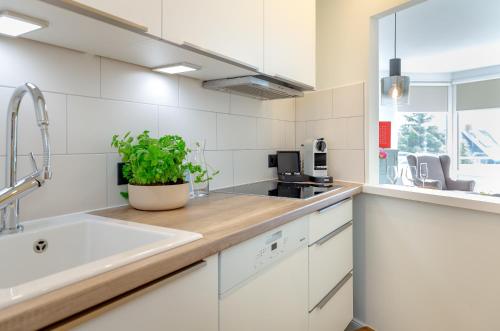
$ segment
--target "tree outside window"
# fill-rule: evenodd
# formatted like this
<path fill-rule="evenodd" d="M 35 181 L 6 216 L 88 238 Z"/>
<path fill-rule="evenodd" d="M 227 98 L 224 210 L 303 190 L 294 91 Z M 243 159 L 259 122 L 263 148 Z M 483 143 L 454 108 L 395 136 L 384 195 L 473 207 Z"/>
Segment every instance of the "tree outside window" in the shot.
<path fill-rule="evenodd" d="M 423 153 L 440 154 L 446 152 L 446 113 L 430 113 L 421 112 L 417 113 L 402 113 L 401 123 L 398 134 L 398 148 L 400 152 L 407 153 Z"/>

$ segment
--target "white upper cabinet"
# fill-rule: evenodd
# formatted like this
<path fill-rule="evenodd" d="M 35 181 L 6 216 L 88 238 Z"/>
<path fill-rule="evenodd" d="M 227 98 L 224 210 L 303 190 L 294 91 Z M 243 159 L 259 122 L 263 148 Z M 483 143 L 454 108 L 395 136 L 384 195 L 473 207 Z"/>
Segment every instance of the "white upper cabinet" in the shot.
<path fill-rule="evenodd" d="M 181 44 L 187 43 L 262 70 L 263 36 L 263 0 L 178 0 L 163 0 L 163 39 Z"/>
<path fill-rule="evenodd" d="M 161 27 L 162 23 L 161 10 L 162 7 L 161 0 L 143 0 L 139 1 L 131 0 L 74 0 L 74 2 L 90 7 L 125 20 L 139 26 L 147 27 L 147 33 L 161 38 Z"/>
<path fill-rule="evenodd" d="M 303 83 L 311 86 L 315 86 L 315 69 L 316 27 L 315 0 L 264 0 L 264 73 L 274 76 L 278 76 Z"/>

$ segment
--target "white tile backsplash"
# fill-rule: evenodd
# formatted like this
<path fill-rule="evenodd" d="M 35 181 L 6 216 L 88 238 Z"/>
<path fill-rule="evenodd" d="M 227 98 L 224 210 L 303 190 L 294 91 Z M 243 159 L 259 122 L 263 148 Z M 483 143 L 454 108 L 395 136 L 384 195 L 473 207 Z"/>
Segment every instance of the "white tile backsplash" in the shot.
<path fill-rule="evenodd" d="M 27 82 L 32 82 L 42 90 L 68 94 L 91 96 L 99 96 L 100 83 L 99 74 L 99 57 L 58 47 L 48 46 L 44 44 L 23 39 L 0 37 L 0 82 L 1 86 L 17 87 Z"/>
<path fill-rule="evenodd" d="M 233 114 L 251 116 L 256 117 L 260 117 L 271 118 L 271 109 L 266 105 L 266 101 L 262 101 L 257 99 L 246 97 L 234 94 L 230 94 L 230 112 Z"/>
<path fill-rule="evenodd" d="M 364 117 L 351 117 L 346 119 L 347 123 L 346 127 L 347 129 L 347 149 L 364 149 Z"/>
<path fill-rule="evenodd" d="M 215 177 L 214 176 L 214 180 L 210 182 L 210 190 L 215 189 L 233 186 L 234 175 L 233 168 L 233 151 L 206 151 L 205 156 L 208 168 L 210 173 L 214 173 L 212 172 L 217 171 L 221 172 Z"/>
<path fill-rule="evenodd" d="M 364 82 L 350 85 L 306 94 L 305 99 L 296 99 L 296 116 L 295 131 L 297 148 L 308 139 L 322 137 L 326 139 L 329 151 L 328 164 L 330 174 L 336 179 L 351 181 L 364 182 Z"/>
<path fill-rule="evenodd" d="M 54 155 L 52 158 L 52 167 L 53 175 L 51 180 L 46 182 L 44 186 L 34 192 L 21 200 L 21 216 L 22 220 L 30 219 L 87 210 L 102 208 L 107 206 L 106 154 L 88 154 L 86 155 Z M 25 173 L 31 172 L 31 166 L 26 155 L 22 160 L 20 169 Z"/>
<path fill-rule="evenodd" d="M 127 185 L 117 185 L 117 163 L 121 161 L 120 156 L 116 153 L 111 153 L 106 155 L 107 156 L 106 163 L 107 185 L 107 206 L 118 206 L 126 204 L 128 202 L 121 196 L 120 192 L 127 192 Z"/>
<path fill-rule="evenodd" d="M 229 113 L 230 98 L 229 94 L 202 88 L 201 81 L 184 77 L 179 77 L 179 107 L 202 110 L 225 113 Z"/>
<path fill-rule="evenodd" d="M 118 134 L 122 135 L 129 131 L 135 136 L 145 130 L 149 130 L 153 136 L 158 136 L 158 106 L 152 105 L 101 99 L 75 96 L 68 96 L 68 152 L 72 154 L 91 153 L 106 153 L 115 152 L 111 145 L 111 139 L 114 134 Z"/>
<path fill-rule="evenodd" d="M 295 125 L 295 146 L 296 148 L 300 148 L 302 144 L 304 144 L 307 139 L 307 122 L 296 122 Z"/>
<path fill-rule="evenodd" d="M 35 113 L 33 109 L 33 102 L 29 97 L 25 97 L 22 101 L 19 111 L 18 128 L 18 155 L 26 155 L 30 153 L 39 154 L 42 152 L 41 135 L 40 130 L 37 124 Z M 66 153 L 66 95 L 45 92 L 44 96 L 46 100 L 49 116 L 51 151 L 55 154 L 61 154 Z M 9 101 L 15 88 L 0 88 L 0 119 L 7 119 L 7 112 Z M 0 145 L 0 155 L 5 155 L 6 145 L 4 140 L 6 136 L 6 127 L 5 122 L 1 122 L 0 127 L 0 138 L 2 138 Z"/>
<path fill-rule="evenodd" d="M 139 67 L 134 65 L 104 58 L 101 58 L 101 96 L 105 98 L 162 105 L 177 106 L 179 102 L 178 85 L 178 76 L 161 74 L 151 71 L 151 69 Z"/>
<path fill-rule="evenodd" d="M 328 90 L 325 90 L 305 93 L 304 98 L 296 98 L 296 121 L 312 120 L 327 119 L 332 117 L 332 107 L 333 103 L 332 98 L 332 89 Z"/>
<path fill-rule="evenodd" d="M 217 114 L 217 148 L 221 150 L 252 149 L 257 149 L 257 119 L 251 117 L 223 114 Z"/>
<path fill-rule="evenodd" d="M 273 150 L 240 150 L 234 152 L 233 156 L 234 168 L 234 185 L 240 185 L 244 184 L 269 179 L 277 178 L 276 168 L 268 168 L 267 163 L 268 155 L 276 152 Z"/>
<path fill-rule="evenodd" d="M 296 138 L 295 133 L 295 122 L 285 122 L 285 137 L 286 149 L 294 149 L 295 147 Z"/>
<path fill-rule="evenodd" d="M 287 145 L 287 123 L 289 122 L 282 121 L 263 118 L 257 118 L 257 147 L 260 149 L 286 149 Z"/>
<path fill-rule="evenodd" d="M 364 116 L 364 83 L 358 83 L 351 85 L 345 86 L 333 89 L 333 118 L 345 117 L 360 116 Z"/>
<path fill-rule="evenodd" d="M 8 102 L 14 87 L 30 81 L 38 85 L 46 96 L 50 123 L 49 129 L 52 143 L 54 177 L 42 188 L 23 200 L 21 210 L 23 220 L 46 216 L 126 204 L 119 193 L 126 190 L 126 185 L 117 186 L 116 164 L 121 158 L 110 145 L 112 135 L 131 131 L 134 135 L 148 129 L 154 137 L 160 134 L 180 134 L 191 144 L 196 141 L 207 140 L 206 158 L 208 165 L 221 172 L 211 183 L 211 189 L 219 188 L 276 177 L 276 170 L 267 168 L 267 156 L 279 149 L 289 149 L 295 147 L 295 99 L 264 101 L 203 89 L 199 80 L 155 73 L 143 67 L 25 40 L 0 37 L 0 62 L 8 65 L 0 66 L 0 117 L 4 117 Z M 26 154 L 31 151 L 41 154 L 39 133 L 28 98 L 21 106 L 19 126 L 20 175 L 27 174 L 31 169 Z M 3 173 L 5 146 L 5 140 L 0 145 L 0 173 Z M 5 137 L 5 125 L 0 125 L 0 137 Z M 0 175 L 0 185 L 4 179 Z"/>
<path fill-rule="evenodd" d="M 160 106 L 159 111 L 159 135 L 172 134 L 177 134 L 181 136 L 185 139 L 188 146 L 194 147 L 197 142 L 201 143 L 205 142 L 206 149 L 211 150 L 215 150 L 217 147 L 216 113 L 186 109 L 182 109 L 175 107 L 168 107 Z"/>
<path fill-rule="evenodd" d="M 270 118 L 294 122 L 296 115 L 296 98 L 289 98 L 287 99 L 279 99 L 275 100 L 267 101 L 265 103 L 267 109 L 266 114 L 268 114 L 272 117 Z"/>
<path fill-rule="evenodd" d="M 345 181 L 364 182 L 364 150 L 328 150 L 328 156 L 329 174 L 335 178 L 345 180 Z"/>
<path fill-rule="evenodd" d="M 180 134 L 192 145 L 196 141 L 205 140 L 207 145 L 206 160 L 211 167 L 221 172 L 211 184 L 211 189 L 276 178 L 276 168 L 267 168 L 267 157 L 278 150 L 298 148 L 307 138 L 324 137 L 329 141 L 329 167 L 336 179 L 364 181 L 364 84 L 308 93 L 305 98 L 264 101 L 203 89 L 199 80 L 155 73 L 146 68 L 30 41 L 0 37 L 0 62 L 8 65 L 0 66 L 0 115 L 5 117 L 7 104 L 14 87 L 30 81 L 41 87 L 47 100 L 53 156 L 53 180 L 22 201 L 22 218 L 27 219 L 119 205 L 127 203 L 119 194 L 127 186 L 116 186 L 116 164 L 120 159 L 110 144 L 112 135 L 131 131 L 134 135 L 149 129 L 154 137 L 160 134 Z M 20 175 L 30 171 L 27 152 L 41 153 L 38 131 L 28 99 L 21 106 L 19 126 Z M 3 170 L 5 157 L 0 156 L 0 172 Z M 5 127 L 0 125 L 0 137 L 5 137 Z M 5 155 L 5 141 L 0 146 L 0 154 Z"/>

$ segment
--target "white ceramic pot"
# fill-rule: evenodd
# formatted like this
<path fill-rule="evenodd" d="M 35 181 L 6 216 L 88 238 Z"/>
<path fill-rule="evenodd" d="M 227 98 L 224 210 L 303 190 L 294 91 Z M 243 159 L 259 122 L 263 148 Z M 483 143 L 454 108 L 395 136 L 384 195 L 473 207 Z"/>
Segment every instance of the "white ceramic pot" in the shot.
<path fill-rule="evenodd" d="M 128 184 L 128 188 L 129 202 L 132 207 L 137 209 L 151 211 L 167 210 L 179 208 L 185 206 L 189 199 L 189 183 L 183 183 L 185 184 L 146 186 L 141 186 Z"/>

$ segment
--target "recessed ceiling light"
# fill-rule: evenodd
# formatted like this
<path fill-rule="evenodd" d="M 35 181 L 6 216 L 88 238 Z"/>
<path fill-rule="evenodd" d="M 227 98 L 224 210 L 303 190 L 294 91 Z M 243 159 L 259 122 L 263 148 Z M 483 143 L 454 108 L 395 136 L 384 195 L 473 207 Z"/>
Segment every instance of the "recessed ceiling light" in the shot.
<path fill-rule="evenodd" d="M 0 11 L 0 34 L 16 37 L 29 32 L 43 28 L 48 26 L 48 23 L 45 21 L 10 11 Z"/>
<path fill-rule="evenodd" d="M 184 62 L 181 63 L 171 64 L 154 68 L 151 70 L 163 73 L 173 74 L 177 74 L 186 72 L 195 71 L 201 69 L 201 67 L 196 65 Z"/>

